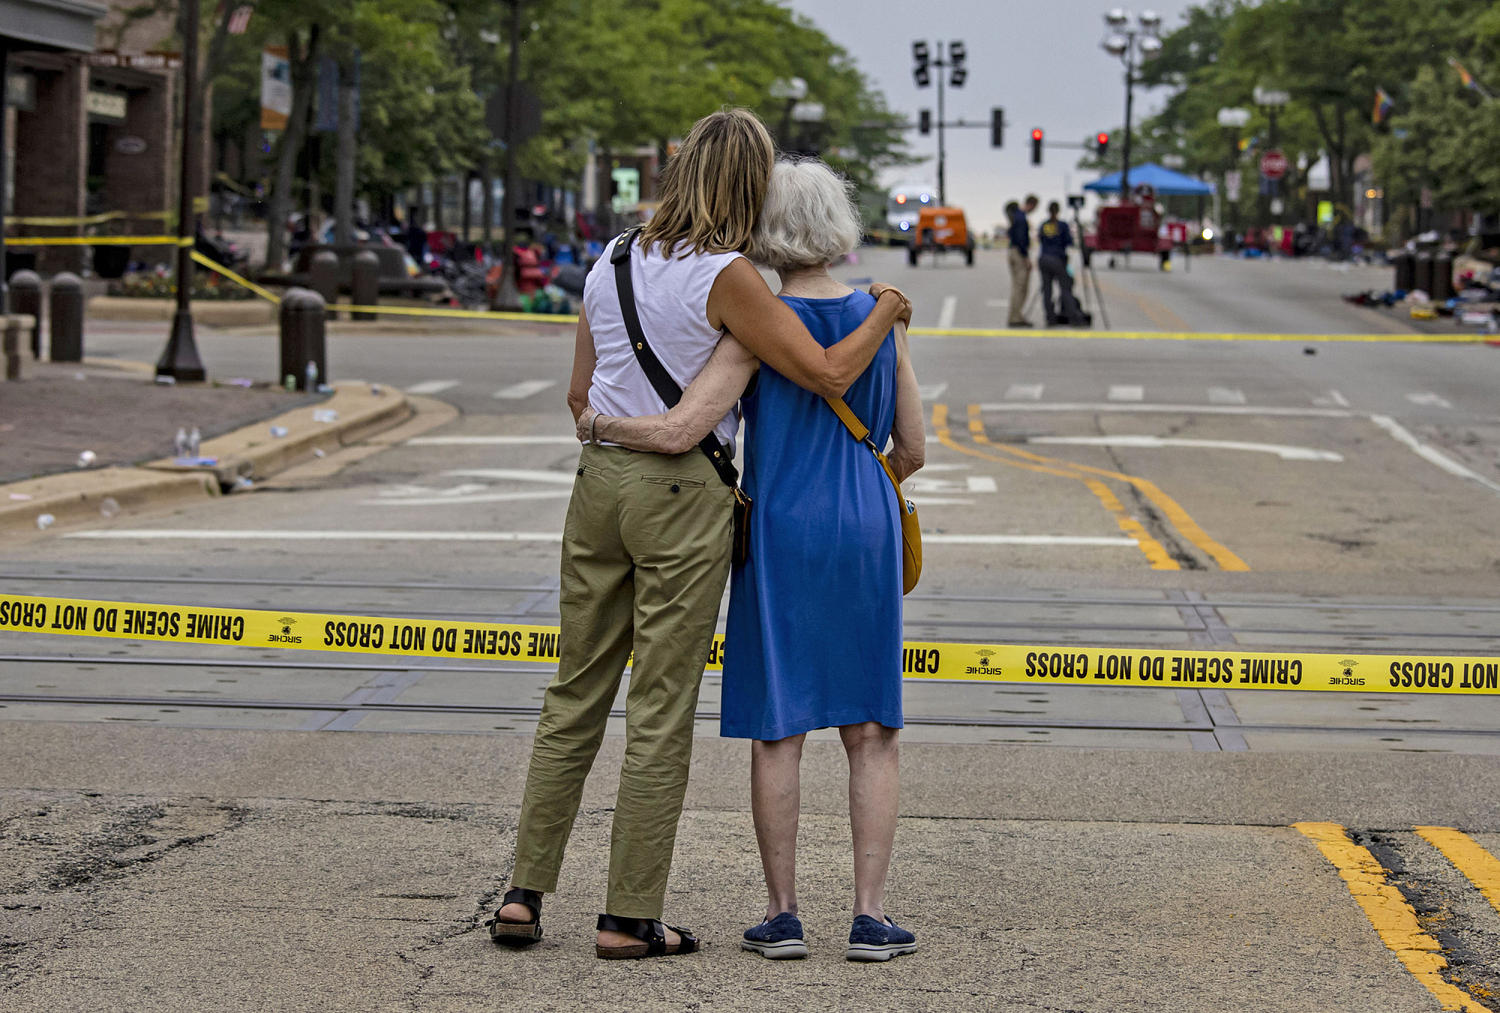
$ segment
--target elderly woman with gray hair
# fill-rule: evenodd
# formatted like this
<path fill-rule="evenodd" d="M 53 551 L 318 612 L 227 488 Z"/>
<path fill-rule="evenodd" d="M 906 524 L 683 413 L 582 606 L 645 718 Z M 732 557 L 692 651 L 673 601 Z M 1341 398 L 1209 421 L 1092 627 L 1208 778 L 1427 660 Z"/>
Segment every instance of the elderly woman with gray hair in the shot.
<path fill-rule="evenodd" d="M 665 415 L 628 419 L 585 413 L 578 419 L 579 436 L 661 453 L 686 453 L 739 398 L 746 423 L 745 489 L 753 499 L 749 559 L 732 574 L 721 710 L 721 735 L 752 739 L 752 809 L 769 898 L 765 919 L 744 933 L 743 948 L 776 960 L 807 955 L 795 890 L 795 852 L 800 803 L 799 769 L 804 735 L 814 729 L 837 727 L 848 757 L 855 881 L 853 919 L 846 958 L 876 962 L 916 951 L 915 937 L 888 919 L 882 904 L 896 826 L 898 789 L 898 731 L 902 726 L 902 565 L 899 509 L 891 484 L 869 447 L 854 438 L 828 402 L 754 359 L 732 336 L 726 336 L 678 405 Z M 778 162 L 747 253 L 780 276 L 780 295 L 825 348 L 853 329 L 874 309 L 875 299 L 832 278 L 828 268 L 856 247 L 862 234 L 846 183 L 820 161 Z M 901 481 L 923 466 L 925 445 L 921 402 L 903 325 L 899 323 L 843 398 L 880 448 L 892 443 L 889 461 Z"/>

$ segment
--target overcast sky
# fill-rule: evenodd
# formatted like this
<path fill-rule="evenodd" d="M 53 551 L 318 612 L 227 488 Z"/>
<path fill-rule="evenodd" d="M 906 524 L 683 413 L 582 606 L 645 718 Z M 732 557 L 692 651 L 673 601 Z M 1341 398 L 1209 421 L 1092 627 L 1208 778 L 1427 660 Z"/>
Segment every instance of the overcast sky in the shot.
<path fill-rule="evenodd" d="M 889 107 L 915 121 L 919 108 L 936 109 L 936 88 L 917 89 L 912 76 L 911 42 L 962 40 L 967 48 L 969 75 L 963 89 L 945 89 L 947 119 L 982 123 L 985 129 L 951 130 L 946 139 L 948 201 L 966 209 L 972 228 L 987 230 L 1002 220 L 1005 200 L 1035 191 L 1045 204 L 1079 188 L 1095 176 L 1075 169 L 1080 151 L 1046 150 L 1042 167 L 1030 165 L 1030 130 L 1043 127 L 1048 141 L 1080 142 L 1102 130 L 1112 130 L 1124 121 L 1123 64 L 1100 48 L 1104 12 L 1118 3 L 1090 0 L 782 0 L 794 10 L 808 17 L 849 52 L 876 88 L 884 92 Z M 921 136 L 912 131 L 910 147 L 914 154 L 930 156 L 926 163 L 889 172 L 882 182 L 936 182 L 936 135 Z M 1162 16 L 1164 31 L 1180 25 L 1188 0 L 1163 0 L 1151 6 L 1128 7 L 1135 13 L 1151 8 Z M 1003 149 L 990 148 L 990 108 L 1004 107 L 1007 125 Z M 1159 105 L 1166 92 L 1137 89 L 1135 116 Z M 1117 157 L 1118 137 L 1112 136 L 1110 157 Z"/>

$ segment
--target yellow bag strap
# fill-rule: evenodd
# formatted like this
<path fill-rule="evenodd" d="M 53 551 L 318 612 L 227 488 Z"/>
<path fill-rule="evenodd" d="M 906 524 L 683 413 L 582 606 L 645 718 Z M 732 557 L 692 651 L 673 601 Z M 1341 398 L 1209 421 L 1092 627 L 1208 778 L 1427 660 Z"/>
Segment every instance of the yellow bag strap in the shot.
<path fill-rule="evenodd" d="M 853 438 L 869 447 L 887 475 L 896 491 L 898 502 L 904 502 L 904 494 L 886 456 L 870 439 L 870 431 L 842 398 L 824 398 L 850 433 Z"/>

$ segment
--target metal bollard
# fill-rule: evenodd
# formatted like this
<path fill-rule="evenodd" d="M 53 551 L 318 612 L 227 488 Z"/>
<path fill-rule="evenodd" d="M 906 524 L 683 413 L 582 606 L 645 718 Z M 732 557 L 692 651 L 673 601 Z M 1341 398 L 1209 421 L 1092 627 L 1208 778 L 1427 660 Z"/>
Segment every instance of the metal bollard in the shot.
<path fill-rule="evenodd" d="M 378 304 L 379 294 L 379 257 L 373 250 L 361 250 L 353 257 L 352 270 L 351 301 L 356 305 L 373 306 Z M 377 314 L 365 312 L 357 312 L 350 314 L 353 320 L 373 320 L 377 318 Z"/>
<path fill-rule="evenodd" d="M 325 322 L 325 302 L 318 293 L 305 290 L 295 290 L 283 297 L 281 351 L 280 361 L 281 379 L 292 376 L 294 388 L 301 390 L 308 390 L 308 363 L 315 364 L 317 383 L 328 383 Z"/>
<path fill-rule="evenodd" d="M 62 272 L 53 277 L 49 300 L 49 359 L 54 362 L 80 362 L 83 356 L 84 295 L 80 278 L 69 272 Z"/>
<path fill-rule="evenodd" d="M 340 262 L 337 254 L 327 249 L 313 255 L 309 264 L 309 289 L 321 296 L 326 306 L 336 302 L 340 279 Z"/>
<path fill-rule="evenodd" d="M 1394 288 L 1403 291 L 1411 291 L 1414 286 L 1415 261 L 1413 255 L 1408 251 L 1402 251 L 1392 258 L 1394 269 Z"/>
<path fill-rule="evenodd" d="M 10 381 L 20 380 L 22 359 L 20 351 L 21 345 L 20 335 L 23 317 L 18 316 L 0 316 L 0 353 L 3 353 L 5 374 L 5 380 Z"/>
<path fill-rule="evenodd" d="M 41 311 L 41 279 L 37 273 L 27 270 L 16 271 L 9 281 L 10 300 L 11 304 L 10 311 L 15 314 L 32 316 L 36 322 L 31 332 L 31 348 L 34 360 L 40 358 L 41 335 L 40 331 Z"/>
<path fill-rule="evenodd" d="M 1433 280 L 1433 254 L 1428 251 L 1423 251 L 1416 254 L 1413 284 L 1413 288 L 1424 292 L 1431 296 Z"/>
<path fill-rule="evenodd" d="M 1433 276 L 1432 283 L 1433 289 L 1430 294 L 1435 302 L 1444 302 L 1455 295 L 1455 290 L 1453 282 L 1453 258 L 1451 253 L 1442 250 L 1435 257 L 1433 263 Z"/>

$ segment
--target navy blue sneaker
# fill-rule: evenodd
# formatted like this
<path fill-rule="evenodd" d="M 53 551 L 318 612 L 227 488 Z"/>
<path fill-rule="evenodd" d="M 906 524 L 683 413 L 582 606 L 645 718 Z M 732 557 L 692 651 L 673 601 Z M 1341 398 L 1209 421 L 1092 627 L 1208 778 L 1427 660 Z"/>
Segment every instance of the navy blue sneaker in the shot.
<path fill-rule="evenodd" d="M 846 959 L 850 961 L 886 961 L 896 956 L 916 952 L 917 946 L 914 934 L 895 925 L 889 918 L 883 923 L 867 915 L 858 915 L 853 922 Z"/>
<path fill-rule="evenodd" d="M 747 930 L 742 939 L 742 949 L 758 953 L 769 959 L 801 959 L 809 954 L 803 936 L 803 928 L 799 919 L 791 912 L 782 912 L 775 917 Z"/>

